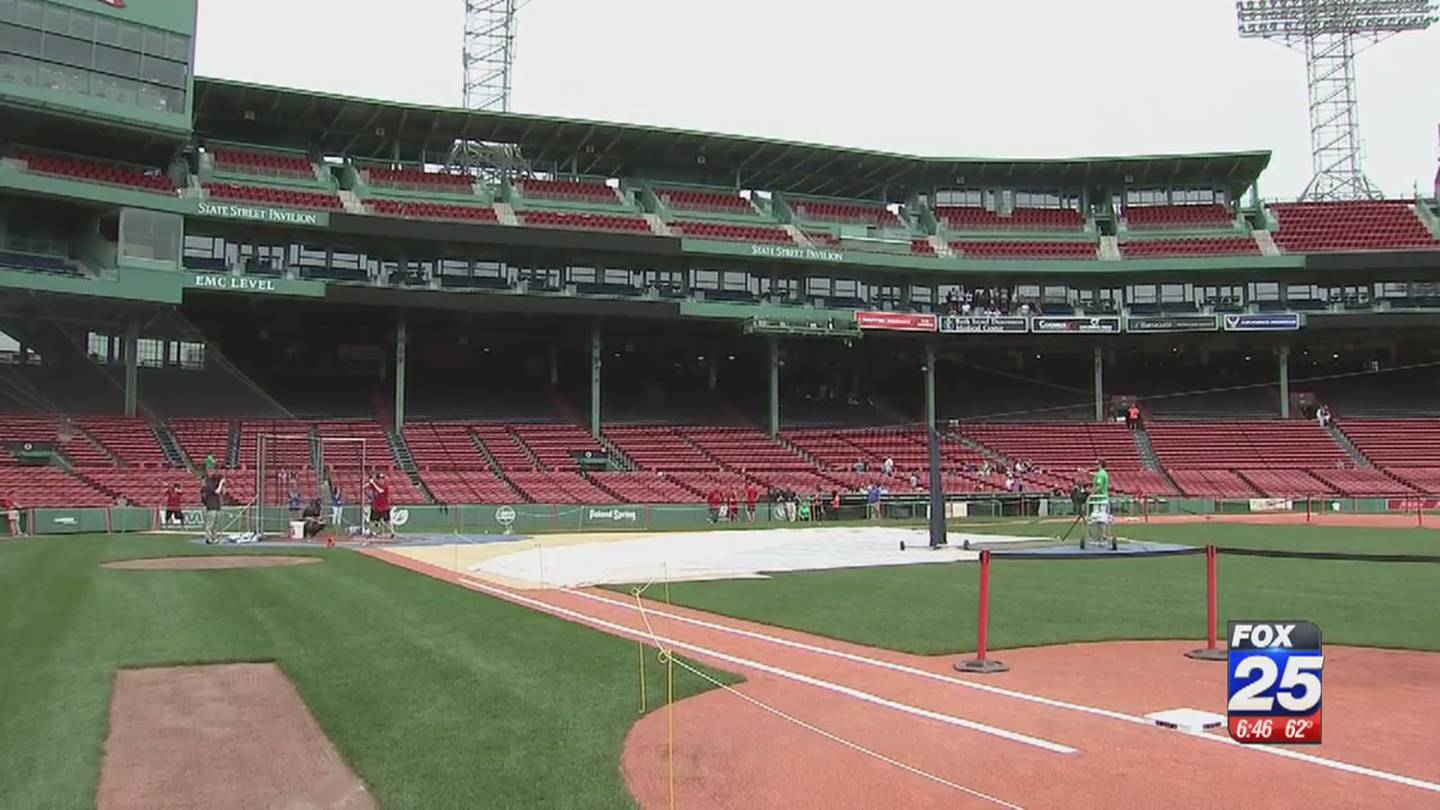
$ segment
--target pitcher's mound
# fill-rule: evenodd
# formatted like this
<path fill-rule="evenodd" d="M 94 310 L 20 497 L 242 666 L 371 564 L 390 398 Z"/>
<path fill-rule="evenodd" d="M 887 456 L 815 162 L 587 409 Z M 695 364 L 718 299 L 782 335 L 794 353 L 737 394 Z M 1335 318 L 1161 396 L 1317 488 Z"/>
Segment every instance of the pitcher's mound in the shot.
<path fill-rule="evenodd" d="M 378 805 L 322 731 L 285 675 L 274 664 L 238 664 L 122 670 L 116 676 L 97 800 L 99 810 L 139 808 L 336 808 L 342 810 L 368 810 Z"/>
<path fill-rule="evenodd" d="M 188 556 L 127 560 L 105 563 L 101 567 L 114 570 L 213 570 L 249 568 L 284 567 L 320 563 L 320 558 L 301 556 L 252 555 L 217 556 Z"/>

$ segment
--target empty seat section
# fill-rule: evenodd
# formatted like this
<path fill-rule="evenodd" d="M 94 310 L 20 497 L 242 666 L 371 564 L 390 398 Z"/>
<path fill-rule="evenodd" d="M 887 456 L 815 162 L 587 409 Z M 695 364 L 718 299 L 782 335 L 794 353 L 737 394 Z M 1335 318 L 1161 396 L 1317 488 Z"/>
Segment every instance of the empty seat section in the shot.
<path fill-rule="evenodd" d="M 213 456 L 221 467 L 226 466 L 231 426 L 228 420 L 183 418 L 170 420 L 169 427 L 185 455 L 197 464 L 202 464 L 208 456 Z"/>
<path fill-rule="evenodd" d="M 1285 468 L 1296 469 L 1333 468 L 1349 459 L 1344 450 L 1314 422 L 1306 420 L 1277 420 L 1213 423 L 1150 422 L 1145 428 L 1162 465 L 1169 470 L 1184 468 L 1242 468 L 1246 469 Z"/>
<path fill-rule="evenodd" d="M 223 183 L 206 183 L 205 187 L 207 195 L 212 199 L 247 203 L 268 204 L 279 206 L 334 210 L 341 210 L 343 207 L 338 196 L 332 193 L 284 189 L 271 187 L 242 185 Z"/>
<path fill-rule="evenodd" d="M 63 508 L 108 506 L 113 503 L 112 497 L 62 470 L 52 467 L 22 467 L 5 465 L 0 467 L 0 494 L 22 508 L 43 507 Z"/>
<path fill-rule="evenodd" d="M 579 470 L 578 458 L 588 452 L 597 455 L 604 455 L 606 451 L 584 428 L 569 424 L 519 424 L 512 427 L 512 433 L 538 460 L 543 467 L 550 470 Z"/>
<path fill-rule="evenodd" d="M 1161 474 L 1146 469 L 1132 435 L 1124 426 L 1111 423 L 1089 424 L 1006 424 L 966 424 L 961 427 L 962 435 L 1001 454 L 1013 462 L 1027 461 L 1035 470 L 1023 476 L 1041 487 L 1063 487 L 1078 479 L 1089 483 L 1088 475 L 1080 471 L 1093 469 L 1099 460 L 1104 460 L 1110 473 L 1112 489 L 1118 492 L 1154 494 L 1174 493 Z"/>
<path fill-rule="evenodd" d="M 735 192 L 727 191 L 712 191 L 658 187 L 654 191 L 664 205 L 672 210 L 745 215 L 757 215 L 758 213 L 750 201 Z"/>
<path fill-rule="evenodd" d="M 1170 469 L 1169 474 L 1184 495 L 1194 497 L 1247 499 L 1259 495 L 1259 492 L 1235 472 L 1227 469 Z"/>
<path fill-rule="evenodd" d="M 107 416 L 82 417 L 77 420 L 80 426 L 121 462 L 133 468 L 159 468 L 167 465 L 166 458 L 150 425 L 143 419 L 129 417 Z"/>
<path fill-rule="evenodd" d="M 484 447 L 495 460 L 501 471 L 507 474 L 513 472 L 537 470 L 536 464 L 527 453 L 525 449 L 514 437 L 505 425 L 495 424 L 478 424 L 473 427 L 474 435 L 480 440 Z"/>
<path fill-rule="evenodd" d="M 638 467 L 670 473 L 693 471 L 720 471 L 720 465 L 682 437 L 674 428 L 667 426 L 618 426 L 605 428 L 605 434 L 618 450 L 631 459 Z"/>
<path fill-rule="evenodd" d="M 75 425 L 56 415 L 26 414 L 0 414 L 0 441 L 9 444 L 30 442 L 51 447 L 63 455 L 77 468 L 115 468 L 116 464 Z"/>
<path fill-rule="evenodd" d="M 517 218 L 523 226 L 624 232 L 642 234 L 653 234 L 649 222 L 638 216 L 574 212 L 528 210 L 517 213 Z"/>
<path fill-rule="evenodd" d="M 949 243 L 951 249 L 958 257 L 976 259 L 1075 259 L 1098 259 L 1098 246 L 1095 242 L 1080 241 L 961 241 Z"/>
<path fill-rule="evenodd" d="M 127 503 L 138 506 L 156 507 L 164 504 L 169 488 L 172 484 L 178 487 L 183 507 L 200 508 L 200 480 L 198 475 L 187 470 L 174 468 L 157 469 L 117 469 L 84 471 L 85 476 L 100 486 L 125 499 Z"/>
<path fill-rule="evenodd" d="M 904 228 L 903 223 L 895 214 L 883 205 L 860 203 L 843 203 L 823 201 L 791 200 L 790 205 L 791 209 L 799 219 L 803 220 L 872 225 L 888 228 Z"/>
<path fill-rule="evenodd" d="M 174 184 L 159 169 L 147 169 L 36 152 L 20 149 L 14 154 L 25 162 L 29 171 L 61 176 L 87 182 L 102 183 L 125 186 L 145 191 L 174 195 L 176 191 Z"/>
<path fill-rule="evenodd" d="M 1337 202 L 1277 203 L 1268 207 L 1280 227 L 1273 235 L 1274 242 L 1282 251 L 1299 253 L 1312 252 L 1423 249 L 1440 249 L 1440 241 L 1433 236 L 1409 203 L 1400 201 L 1345 201 Z"/>
<path fill-rule="evenodd" d="M 1368 469 L 1316 469 L 1310 473 L 1332 487 L 1333 492 L 1352 497 L 1375 496 L 1406 494 L 1413 492 L 1413 488 L 1387 475 L 1380 470 Z"/>
<path fill-rule="evenodd" d="M 558 200 L 599 203 L 618 205 L 621 201 L 615 188 L 603 182 L 593 181 L 541 179 L 537 178 L 527 178 L 517 181 L 517 187 L 526 198 L 545 198 Z"/>
<path fill-rule="evenodd" d="M 683 486 L 667 475 L 656 471 L 639 471 L 635 472 L 609 472 L 595 473 L 591 477 L 597 485 L 614 494 L 622 501 L 634 503 L 694 503 L 704 501 L 700 495 Z"/>
<path fill-rule="evenodd" d="M 468 425 L 456 423 L 413 423 L 406 426 L 404 436 L 414 462 L 428 483 L 430 471 L 489 471 L 489 464 L 472 439 Z"/>
<path fill-rule="evenodd" d="M 1130 206 L 1125 209 L 1124 217 L 1130 229 L 1207 228 L 1219 228 L 1234 227 L 1235 217 L 1221 204 L 1195 204 L 1187 205 Z"/>
<path fill-rule="evenodd" d="M 369 184 L 373 186 L 409 190 L 431 190 L 443 193 L 460 194 L 472 194 L 475 180 L 472 175 L 441 172 L 432 172 L 419 168 L 400 168 L 396 169 L 376 167 L 367 169 L 367 177 Z"/>
<path fill-rule="evenodd" d="M 934 209 L 935 215 L 945 227 L 951 230 L 1037 230 L 1056 231 L 1081 230 L 1084 226 L 1084 217 L 1079 211 L 1072 209 L 1017 208 L 1007 217 L 977 206 L 940 206 Z"/>
<path fill-rule="evenodd" d="M 1196 237 L 1177 239 L 1158 239 L 1122 242 L 1120 246 L 1122 256 L 1129 258 L 1202 256 L 1211 255 L 1260 255 L 1259 246 L 1252 237 L 1218 237 L 1214 238 Z"/>
<path fill-rule="evenodd" d="M 603 504 L 614 503 L 618 500 L 595 485 L 578 472 L 550 472 L 538 471 L 513 472 L 507 476 L 518 490 L 529 500 L 536 503 L 582 504 Z"/>
<path fill-rule="evenodd" d="M 928 239 L 918 238 L 911 241 L 911 252 L 916 255 L 931 256 L 938 255 L 934 246 Z"/>
<path fill-rule="evenodd" d="M 225 172 L 235 172 L 265 176 L 289 177 L 312 180 L 316 179 L 314 164 L 304 157 L 299 155 L 230 148 L 216 148 L 210 152 L 217 170 Z"/>
<path fill-rule="evenodd" d="M 1235 471 L 1243 478 L 1253 485 L 1263 496 L 1287 498 L 1328 494 L 1334 492 L 1330 486 L 1304 470 L 1278 469 L 1242 469 Z"/>
<path fill-rule="evenodd" d="M 1387 468 L 1410 467 L 1423 467 L 1440 468 L 1440 420 L 1345 420 L 1340 427 L 1360 451 L 1376 465 Z"/>
<path fill-rule="evenodd" d="M 391 217 L 449 220 L 479 222 L 496 222 L 497 217 L 492 207 L 483 205 L 474 205 L 405 201 L 375 198 L 368 201 L 368 205 L 373 213 Z"/>
<path fill-rule="evenodd" d="M 669 223 L 671 231 L 684 238 L 794 245 L 795 241 L 788 231 L 778 226 L 738 225 L 723 223 L 688 221 L 676 221 Z"/>

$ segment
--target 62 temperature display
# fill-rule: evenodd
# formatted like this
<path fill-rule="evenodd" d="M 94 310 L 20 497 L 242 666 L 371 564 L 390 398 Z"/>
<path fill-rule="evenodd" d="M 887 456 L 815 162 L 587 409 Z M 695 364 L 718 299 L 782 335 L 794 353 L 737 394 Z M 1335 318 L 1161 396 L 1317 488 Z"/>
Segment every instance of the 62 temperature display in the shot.
<path fill-rule="evenodd" d="M 1323 655 L 1320 630 L 1313 623 L 1301 621 L 1231 621 L 1228 627 L 1228 725 L 1231 738 L 1244 743 L 1316 744 L 1321 742 L 1321 712 Z"/>

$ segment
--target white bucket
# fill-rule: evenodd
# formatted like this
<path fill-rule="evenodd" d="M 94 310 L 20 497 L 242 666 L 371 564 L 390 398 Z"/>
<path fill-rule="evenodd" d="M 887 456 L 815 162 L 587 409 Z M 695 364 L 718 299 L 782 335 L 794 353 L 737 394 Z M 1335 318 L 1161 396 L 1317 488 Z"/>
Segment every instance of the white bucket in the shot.
<path fill-rule="evenodd" d="M 290 527 L 290 539 L 295 540 L 304 540 L 304 527 L 305 525 L 303 521 L 291 521 L 289 525 Z"/>

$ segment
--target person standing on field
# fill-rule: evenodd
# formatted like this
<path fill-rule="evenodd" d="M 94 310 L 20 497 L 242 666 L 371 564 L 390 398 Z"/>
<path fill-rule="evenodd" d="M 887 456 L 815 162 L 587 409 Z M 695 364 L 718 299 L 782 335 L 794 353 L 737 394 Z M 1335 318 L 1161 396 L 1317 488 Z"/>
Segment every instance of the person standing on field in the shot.
<path fill-rule="evenodd" d="M 220 542 L 216 527 L 221 508 L 221 504 L 225 488 L 225 479 L 217 472 L 212 471 L 207 475 L 202 486 L 201 499 L 204 512 L 204 533 L 206 545 L 212 545 Z"/>
<path fill-rule="evenodd" d="M 371 480 L 369 484 L 372 494 L 372 498 L 370 519 L 373 527 L 384 532 L 392 541 L 396 537 L 391 516 L 391 507 L 390 492 L 383 472 L 375 475 Z"/>

